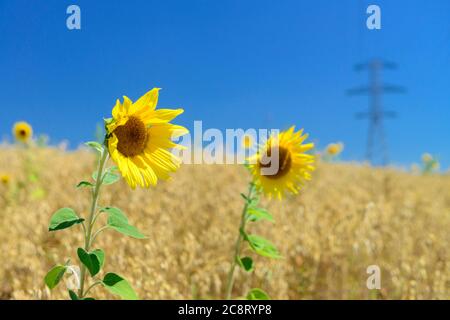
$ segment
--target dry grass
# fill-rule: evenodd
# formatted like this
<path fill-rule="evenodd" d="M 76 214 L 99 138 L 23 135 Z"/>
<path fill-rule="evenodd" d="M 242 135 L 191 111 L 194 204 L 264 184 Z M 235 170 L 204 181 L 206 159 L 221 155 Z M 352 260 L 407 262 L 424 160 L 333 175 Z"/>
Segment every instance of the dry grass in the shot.
<path fill-rule="evenodd" d="M 253 286 L 263 287 L 274 299 L 363 299 L 370 298 L 393 299 L 450 299 L 449 231 L 450 227 L 450 176 L 416 176 L 389 169 L 375 169 L 355 164 L 320 164 L 312 183 L 308 185 L 302 196 L 282 202 L 264 202 L 277 220 L 276 224 L 260 223 L 251 227 L 255 232 L 266 236 L 277 245 L 285 259 L 274 261 L 256 258 L 256 272 L 249 275 L 239 271 L 234 293 L 237 297 Z M 111 231 L 102 234 L 97 246 L 105 249 L 107 255 L 105 269 L 125 275 L 143 299 L 180 299 L 189 298 L 214 299 L 223 297 L 226 273 L 230 263 L 232 247 L 237 235 L 238 220 L 243 203 L 239 193 L 245 191 L 248 177 L 244 169 L 238 166 L 195 166 L 185 165 L 170 181 L 150 190 L 131 191 L 123 182 L 105 189 L 100 202 L 122 208 L 136 226 L 150 237 L 146 240 L 134 240 Z M 74 186 L 93 171 L 95 157 L 84 150 L 70 153 L 55 149 L 40 149 L 32 152 L 31 159 L 40 176 L 38 182 L 12 190 L 0 185 L 0 299 L 55 299 L 68 298 L 63 285 L 50 294 L 42 282 L 46 272 L 56 263 L 64 263 L 67 257 L 76 262 L 75 248 L 82 245 L 80 229 L 74 228 L 56 233 L 47 232 L 49 218 L 57 208 L 69 206 L 84 215 L 88 206 L 88 191 L 76 191 Z M 13 173 L 13 184 L 24 180 L 24 151 L 4 148 L 0 152 L 0 170 Z M 366 267 L 375 264 L 382 269 L 382 290 L 370 292 L 366 287 Z M 100 288 L 94 290 L 94 296 L 111 298 Z M 40 185 L 46 195 L 35 191 Z"/>

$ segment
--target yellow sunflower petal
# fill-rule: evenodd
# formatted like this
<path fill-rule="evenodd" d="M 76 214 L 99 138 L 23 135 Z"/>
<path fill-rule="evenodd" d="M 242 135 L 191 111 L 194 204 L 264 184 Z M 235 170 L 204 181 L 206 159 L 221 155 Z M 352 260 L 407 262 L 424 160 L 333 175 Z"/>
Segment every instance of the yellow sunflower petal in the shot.
<path fill-rule="evenodd" d="M 124 110 L 122 105 L 119 99 L 118 100 L 117 98 L 116 103 L 112 111 L 112 114 L 113 118 L 117 119 L 118 118 L 124 113 Z"/>
<path fill-rule="evenodd" d="M 154 125 L 155 124 L 167 123 L 171 121 L 176 117 L 184 112 L 184 110 L 182 109 L 159 109 L 149 113 L 147 113 L 144 118 L 146 124 Z"/>
<path fill-rule="evenodd" d="M 135 112 L 136 112 L 138 116 L 141 112 L 145 112 L 154 111 L 157 105 L 159 93 L 160 88 L 154 88 L 145 94 L 141 97 L 133 104 Z"/>
<path fill-rule="evenodd" d="M 124 100 L 122 105 L 124 112 L 128 114 L 129 113 L 133 110 L 132 109 L 133 103 L 132 102 L 127 96 L 123 96 L 123 100 Z"/>

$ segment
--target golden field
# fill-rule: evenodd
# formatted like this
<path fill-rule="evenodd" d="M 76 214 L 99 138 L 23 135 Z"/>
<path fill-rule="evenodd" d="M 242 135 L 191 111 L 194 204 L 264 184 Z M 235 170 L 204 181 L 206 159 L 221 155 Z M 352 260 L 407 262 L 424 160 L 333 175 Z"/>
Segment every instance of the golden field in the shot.
<path fill-rule="evenodd" d="M 275 217 L 276 223 L 263 222 L 249 226 L 253 233 L 265 236 L 277 246 L 284 258 L 276 261 L 255 256 L 255 273 L 247 274 L 240 269 L 237 274 L 234 296 L 239 297 L 252 287 L 261 287 L 275 299 L 450 299 L 450 175 L 419 176 L 392 169 L 376 169 L 360 164 L 335 164 L 319 163 L 312 180 L 299 197 L 293 197 L 281 202 L 263 200 L 264 204 Z M 131 239 L 112 230 L 102 233 L 96 245 L 106 251 L 105 272 L 117 272 L 129 280 L 141 299 L 218 299 L 224 297 L 225 283 L 243 204 L 240 192 L 245 192 L 249 178 L 243 166 L 203 165 L 183 165 L 170 182 L 161 183 L 154 189 L 133 191 L 123 182 L 103 188 L 100 204 L 120 207 L 134 224 L 149 238 L 144 240 Z M 60 207 L 71 207 L 85 217 L 89 204 L 88 191 L 75 189 L 77 182 L 89 178 L 95 166 L 95 155 L 85 150 L 70 152 L 53 148 L 26 150 L 5 146 L 0 151 L 0 171 L 11 174 L 10 186 L 0 185 L 0 299 L 68 299 L 63 282 L 51 294 L 42 280 L 51 267 L 70 258 L 73 264 L 78 263 L 76 248 L 83 245 L 80 226 L 49 234 L 47 227 L 51 216 Z M 368 291 L 366 267 L 377 264 L 381 269 L 381 290 Z M 99 298 L 113 298 L 101 288 L 94 288 L 93 295 Z M 25 173 L 35 170 L 39 178 L 30 180 Z"/>

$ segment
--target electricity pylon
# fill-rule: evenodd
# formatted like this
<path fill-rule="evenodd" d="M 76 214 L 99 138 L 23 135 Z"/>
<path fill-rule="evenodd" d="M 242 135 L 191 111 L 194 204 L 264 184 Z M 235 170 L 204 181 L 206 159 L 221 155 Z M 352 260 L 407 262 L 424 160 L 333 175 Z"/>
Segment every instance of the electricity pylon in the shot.
<path fill-rule="evenodd" d="M 367 69 L 369 72 L 369 85 L 361 87 L 354 88 L 347 91 L 348 95 L 356 95 L 365 94 L 369 95 L 369 108 L 367 112 L 356 113 L 356 119 L 362 119 L 367 118 L 369 121 L 368 135 L 367 140 L 366 159 L 372 163 L 374 162 L 374 153 L 376 146 L 379 146 L 383 165 L 387 164 L 389 160 L 387 144 L 383 122 L 384 118 L 396 118 L 396 113 L 392 111 L 384 111 L 382 100 L 382 95 L 386 93 L 402 93 L 406 91 L 403 87 L 391 85 L 383 84 L 381 78 L 381 69 L 396 69 L 396 64 L 376 59 L 366 63 L 355 65 L 355 71 L 361 71 Z"/>

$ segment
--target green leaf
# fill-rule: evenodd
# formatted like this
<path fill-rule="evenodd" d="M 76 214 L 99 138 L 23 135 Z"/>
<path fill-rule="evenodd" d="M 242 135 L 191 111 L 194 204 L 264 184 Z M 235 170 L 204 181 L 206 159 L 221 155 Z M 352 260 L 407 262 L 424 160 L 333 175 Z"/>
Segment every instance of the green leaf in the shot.
<path fill-rule="evenodd" d="M 100 153 L 103 153 L 103 147 L 100 143 L 93 141 L 89 141 L 91 142 L 86 142 L 85 145 L 91 148 Z"/>
<path fill-rule="evenodd" d="M 125 279 L 118 275 L 114 273 L 109 273 L 104 276 L 102 283 L 107 290 L 111 293 L 119 296 L 123 299 L 128 300 L 138 300 L 138 296 L 130 285 Z"/>
<path fill-rule="evenodd" d="M 75 291 L 69 290 L 69 295 L 72 301 L 73 300 L 79 300 L 79 299 L 78 295 L 74 292 Z"/>
<path fill-rule="evenodd" d="M 114 220 L 116 221 L 108 221 L 108 226 L 113 229 L 125 235 L 138 239 L 144 239 L 147 237 L 141 233 L 137 228 L 128 224 L 124 224 L 118 220 Z"/>
<path fill-rule="evenodd" d="M 101 212 L 106 212 L 108 215 L 108 226 L 113 229 L 121 233 L 134 238 L 140 239 L 144 239 L 147 237 L 141 233 L 136 227 L 130 225 L 126 216 L 120 209 L 112 207 L 108 207 L 101 209 Z"/>
<path fill-rule="evenodd" d="M 57 265 L 50 270 L 45 277 L 45 282 L 49 289 L 52 289 L 56 287 L 62 278 L 66 270 L 66 266 L 61 265 Z"/>
<path fill-rule="evenodd" d="M 90 297 L 85 297 L 87 298 L 83 298 L 82 300 L 89 301 L 94 301 L 97 299 Z"/>
<path fill-rule="evenodd" d="M 100 209 L 100 212 L 104 212 L 107 213 L 109 218 L 123 221 L 123 223 L 129 224 L 128 219 L 121 209 L 113 207 L 105 207 Z"/>
<path fill-rule="evenodd" d="M 78 248 L 77 253 L 80 260 L 87 268 L 92 276 L 95 276 L 101 269 L 104 263 L 104 252 L 100 249 L 95 250 L 91 253 L 86 252 L 83 248 Z"/>
<path fill-rule="evenodd" d="M 255 193 L 257 194 L 253 194 L 253 195 L 250 202 L 252 203 L 249 203 L 253 206 L 259 205 L 258 204 L 260 199 L 259 198 L 259 194 Z"/>
<path fill-rule="evenodd" d="M 85 188 L 86 187 L 90 188 L 94 187 L 94 184 L 90 183 L 92 182 L 85 181 L 81 181 L 76 187 L 77 189 L 81 188 Z"/>
<path fill-rule="evenodd" d="M 254 268 L 253 265 L 253 260 L 249 257 L 246 257 L 242 258 L 238 258 L 238 263 L 244 270 L 248 272 L 252 272 Z"/>
<path fill-rule="evenodd" d="M 243 199 L 248 203 L 251 201 L 244 193 L 242 193 L 240 194 Z"/>
<path fill-rule="evenodd" d="M 105 185 L 110 185 L 120 180 L 120 176 L 112 172 L 108 172 L 107 170 L 103 176 L 102 184 Z M 96 182 L 98 173 L 96 171 L 95 173 L 93 173 L 92 177 Z"/>
<path fill-rule="evenodd" d="M 100 267 L 100 269 L 104 266 L 105 256 L 105 254 L 103 250 L 101 249 L 95 249 L 97 250 L 92 251 L 91 256 L 93 253 L 97 259 L 99 263 Z"/>
<path fill-rule="evenodd" d="M 84 221 L 84 219 L 78 217 L 74 210 L 70 208 L 62 208 L 55 213 L 50 220 L 49 231 L 55 231 L 65 229 L 70 227 L 75 224 L 78 224 Z"/>
<path fill-rule="evenodd" d="M 81 248 L 78 248 L 77 253 L 79 260 L 84 264 L 91 274 L 93 277 L 99 270 L 99 264 L 95 262 L 99 262 L 97 261 L 92 261 L 90 256 L 88 252 Z"/>
<path fill-rule="evenodd" d="M 258 204 L 259 200 L 259 196 L 258 194 L 254 194 L 250 197 L 243 193 L 240 193 L 241 196 L 246 202 L 249 206 L 256 206 Z"/>
<path fill-rule="evenodd" d="M 118 166 L 113 166 L 109 168 L 108 167 L 107 172 L 116 173 L 114 172 L 119 172 L 119 170 Z"/>
<path fill-rule="evenodd" d="M 272 243 L 265 239 L 259 236 L 253 235 L 246 235 L 245 240 L 249 242 L 251 248 L 258 254 L 265 257 L 276 259 L 281 258 L 281 256 L 276 248 Z"/>
<path fill-rule="evenodd" d="M 274 222 L 273 216 L 266 210 L 262 208 L 252 207 L 251 207 L 247 209 L 247 221 L 255 222 L 261 220 L 266 220 L 272 222 Z"/>
<path fill-rule="evenodd" d="M 250 290 L 247 296 L 247 300 L 270 300 L 270 298 L 268 294 L 261 289 L 257 288 L 255 288 Z"/>

